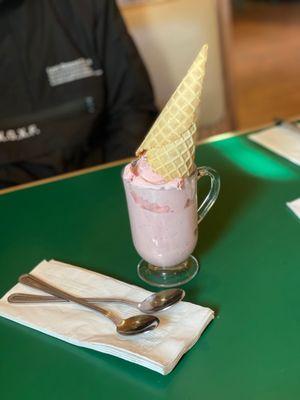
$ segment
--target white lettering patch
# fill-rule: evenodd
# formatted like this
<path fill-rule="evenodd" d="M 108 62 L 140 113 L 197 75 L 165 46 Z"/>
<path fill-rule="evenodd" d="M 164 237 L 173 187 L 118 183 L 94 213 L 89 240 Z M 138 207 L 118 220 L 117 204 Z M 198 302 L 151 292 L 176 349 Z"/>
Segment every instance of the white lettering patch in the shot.
<path fill-rule="evenodd" d="M 38 135 L 42 132 L 41 131 L 37 126 L 36 124 L 31 124 L 30 126 L 17 128 L 16 129 L 0 130 L 0 143 L 19 141 L 33 137 Z"/>
<path fill-rule="evenodd" d="M 95 76 L 99 76 L 103 74 L 103 69 L 94 70 L 92 66 L 93 66 L 93 60 L 91 59 L 80 58 L 69 62 L 62 63 L 52 66 L 46 68 L 49 83 L 52 87 L 77 80 Z"/>

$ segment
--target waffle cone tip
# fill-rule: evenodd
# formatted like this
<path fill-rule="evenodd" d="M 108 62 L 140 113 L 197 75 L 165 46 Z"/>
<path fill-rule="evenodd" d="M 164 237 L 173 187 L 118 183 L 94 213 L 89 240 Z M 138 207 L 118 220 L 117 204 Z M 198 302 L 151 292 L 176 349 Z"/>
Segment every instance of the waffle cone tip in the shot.
<path fill-rule="evenodd" d="M 208 45 L 206 44 L 202 48 L 186 75 L 175 91 L 157 119 L 139 148 L 137 149 L 136 154 L 138 156 L 145 154 L 152 169 L 167 180 L 184 177 L 189 175 L 194 167 L 194 163 L 197 113 L 201 98 L 203 81 L 205 74 L 205 67 L 207 59 Z"/>

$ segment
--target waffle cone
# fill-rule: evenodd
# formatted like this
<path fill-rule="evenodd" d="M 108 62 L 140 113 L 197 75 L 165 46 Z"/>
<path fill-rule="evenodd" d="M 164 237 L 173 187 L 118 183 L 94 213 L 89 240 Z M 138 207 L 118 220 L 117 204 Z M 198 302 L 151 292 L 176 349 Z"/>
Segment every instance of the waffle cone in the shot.
<path fill-rule="evenodd" d="M 157 119 L 135 155 L 139 156 L 145 153 L 149 164 L 153 170 L 160 175 L 167 181 L 177 178 L 182 178 L 191 175 L 194 169 L 195 149 L 196 133 L 197 129 L 196 125 L 197 111 L 200 104 L 201 95 L 207 57 L 207 52 L 208 46 L 204 45 L 196 59 L 187 74 L 174 93 Z"/>
<path fill-rule="evenodd" d="M 147 151 L 147 160 L 151 168 L 160 175 L 167 181 L 177 178 L 181 178 L 189 176 L 192 174 L 195 168 L 194 162 L 195 154 L 195 147 L 196 125 L 194 124 L 192 128 L 184 133 L 183 135 L 173 142 L 159 147 L 153 147 Z"/>
<path fill-rule="evenodd" d="M 190 132 L 190 138 L 195 137 L 194 133 L 197 115 L 196 115 L 200 102 L 201 95 L 207 57 L 208 46 L 204 45 L 196 59 L 190 68 L 187 74 L 174 93 L 164 108 L 135 154 L 139 157 L 142 153 L 147 152 L 147 158 L 149 158 L 149 152 L 151 152 L 150 159 L 154 160 L 152 155 L 154 151 L 159 153 L 163 152 L 162 147 L 172 144 L 174 145 L 167 148 L 173 148 L 177 142 L 180 148 L 184 142 L 188 132 Z M 155 161 L 155 172 L 158 172 L 157 168 L 157 164 Z M 174 176 L 174 172 L 166 174 Z M 188 165 L 191 163 L 188 160 Z M 166 178 L 164 174 L 161 175 Z"/>

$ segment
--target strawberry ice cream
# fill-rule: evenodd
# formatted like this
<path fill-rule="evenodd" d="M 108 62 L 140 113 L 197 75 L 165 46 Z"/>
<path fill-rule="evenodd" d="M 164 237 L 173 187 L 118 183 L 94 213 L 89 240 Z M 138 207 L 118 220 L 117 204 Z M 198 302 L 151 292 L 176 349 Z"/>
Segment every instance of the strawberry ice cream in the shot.
<path fill-rule="evenodd" d="M 193 251 L 196 245 L 198 233 L 197 225 L 197 192 L 195 174 L 186 178 L 177 178 L 167 182 L 159 175 L 152 170 L 148 164 L 146 157 L 142 156 L 141 158 L 127 165 L 124 170 L 123 177 L 130 219 L 132 236 L 135 247 L 138 252 L 146 261 L 155 266 L 167 268 L 175 266 L 185 261 Z"/>

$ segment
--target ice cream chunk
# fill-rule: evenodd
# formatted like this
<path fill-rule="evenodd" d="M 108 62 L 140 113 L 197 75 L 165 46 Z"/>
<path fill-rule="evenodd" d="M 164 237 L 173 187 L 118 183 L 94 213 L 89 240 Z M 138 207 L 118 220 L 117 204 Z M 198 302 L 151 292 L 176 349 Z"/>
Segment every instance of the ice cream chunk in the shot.
<path fill-rule="evenodd" d="M 154 189 L 169 189 L 174 188 L 181 189 L 184 181 L 182 178 L 176 178 L 170 181 L 166 181 L 162 176 L 153 171 L 148 162 L 146 156 L 143 156 L 136 160 L 135 160 L 126 166 L 124 170 L 123 178 L 131 182 L 136 186 L 143 187 L 150 187 Z"/>

